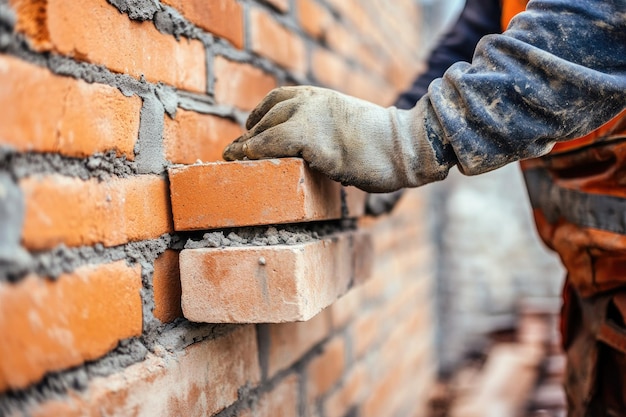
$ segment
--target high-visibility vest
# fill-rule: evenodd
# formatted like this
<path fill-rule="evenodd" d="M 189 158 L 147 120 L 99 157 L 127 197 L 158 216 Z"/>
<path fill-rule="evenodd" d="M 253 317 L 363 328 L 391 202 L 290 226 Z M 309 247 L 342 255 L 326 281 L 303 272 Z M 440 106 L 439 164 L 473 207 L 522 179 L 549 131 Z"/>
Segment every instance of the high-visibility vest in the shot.
<path fill-rule="evenodd" d="M 588 296 L 626 285 L 626 110 L 607 123 L 584 137 L 557 143 L 548 155 L 521 162 L 524 173 L 538 231 L 545 243 L 559 254 L 568 272 L 568 280 L 582 296 Z M 514 15 L 525 11 L 527 0 L 502 0 L 502 29 L 506 29 Z"/>

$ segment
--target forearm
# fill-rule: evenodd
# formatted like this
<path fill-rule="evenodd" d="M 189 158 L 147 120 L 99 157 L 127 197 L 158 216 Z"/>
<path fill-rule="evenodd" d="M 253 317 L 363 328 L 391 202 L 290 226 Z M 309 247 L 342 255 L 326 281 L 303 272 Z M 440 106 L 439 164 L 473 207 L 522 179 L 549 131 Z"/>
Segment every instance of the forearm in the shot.
<path fill-rule="evenodd" d="M 487 36 L 479 43 L 472 64 L 458 63 L 452 66 L 442 78 L 432 82 L 424 99 L 428 123 L 428 138 L 441 156 L 440 163 L 445 166 L 456 164 L 465 174 L 477 174 L 491 170 L 513 161 L 542 155 L 549 152 L 554 143 L 584 135 L 607 121 L 622 110 L 626 103 L 626 18 L 623 13 L 625 0 L 602 1 L 578 0 L 544 0 L 530 2 L 528 12 L 517 15 L 506 34 Z"/>

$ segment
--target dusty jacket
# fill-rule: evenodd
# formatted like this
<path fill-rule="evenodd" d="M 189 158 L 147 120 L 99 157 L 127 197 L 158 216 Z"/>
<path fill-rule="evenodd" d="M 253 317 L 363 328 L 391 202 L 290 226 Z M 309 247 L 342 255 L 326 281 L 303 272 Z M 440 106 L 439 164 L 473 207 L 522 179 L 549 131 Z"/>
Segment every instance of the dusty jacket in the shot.
<path fill-rule="evenodd" d="M 546 154 L 556 142 L 579 137 L 593 130 L 626 108 L 626 0 L 531 0 L 526 11 L 516 16 L 505 33 L 484 36 L 477 46 L 471 63 L 457 62 L 446 71 L 442 78 L 434 80 L 421 100 L 427 101 L 428 136 L 434 147 L 440 163 L 448 168 L 456 164 L 463 173 L 471 175 L 489 171 L 510 162 Z"/>

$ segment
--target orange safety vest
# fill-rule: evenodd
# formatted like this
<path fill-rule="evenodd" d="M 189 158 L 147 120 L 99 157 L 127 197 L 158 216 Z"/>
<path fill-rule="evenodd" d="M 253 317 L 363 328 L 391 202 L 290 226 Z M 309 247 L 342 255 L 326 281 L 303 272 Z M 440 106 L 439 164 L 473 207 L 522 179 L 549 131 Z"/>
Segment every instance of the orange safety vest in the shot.
<path fill-rule="evenodd" d="M 582 296 L 588 296 L 626 285 L 626 110 L 598 129 L 583 137 L 564 142 L 557 143 L 548 155 L 522 162 L 538 232 L 547 245 L 558 252 L 568 272 L 568 280 Z M 503 31 L 515 15 L 525 11 L 527 0 L 502 0 L 502 23 Z"/>

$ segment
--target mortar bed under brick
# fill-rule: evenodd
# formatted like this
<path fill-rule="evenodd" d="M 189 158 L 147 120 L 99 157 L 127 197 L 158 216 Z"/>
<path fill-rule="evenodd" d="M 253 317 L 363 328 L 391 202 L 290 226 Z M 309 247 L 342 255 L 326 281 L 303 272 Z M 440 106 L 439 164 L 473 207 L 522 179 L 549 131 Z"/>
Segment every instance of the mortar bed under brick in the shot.
<path fill-rule="evenodd" d="M 229 230 L 216 231 L 205 233 L 201 240 L 197 240 L 189 239 L 183 248 L 187 249 L 229 247 L 252 246 L 265 246 L 286 244 L 287 245 L 293 245 L 322 239 L 327 236 L 337 232 L 356 229 L 356 224 L 352 221 L 344 221 L 340 222 L 325 222 L 294 225 L 289 225 L 262 227 L 241 228 Z"/>

